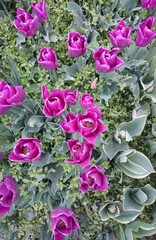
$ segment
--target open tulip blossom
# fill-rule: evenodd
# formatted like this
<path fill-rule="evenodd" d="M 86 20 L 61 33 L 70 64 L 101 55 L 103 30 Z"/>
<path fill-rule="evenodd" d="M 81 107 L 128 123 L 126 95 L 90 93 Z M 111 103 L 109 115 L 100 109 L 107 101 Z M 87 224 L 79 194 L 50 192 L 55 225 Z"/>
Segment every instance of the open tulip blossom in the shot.
<path fill-rule="evenodd" d="M 93 189 L 95 191 L 106 191 L 108 188 L 108 184 L 106 175 L 104 173 L 104 169 L 97 165 L 88 165 L 90 166 L 86 166 L 83 172 L 79 175 L 80 183 L 80 191 L 84 192 L 88 192 L 89 188 Z"/>
<path fill-rule="evenodd" d="M 63 240 L 65 236 L 68 236 L 71 232 L 80 228 L 79 224 L 77 220 L 73 211 L 68 208 L 64 207 L 58 207 L 53 210 L 50 215 L 51 225 L 54 236 L 54 240 Z"/>
<path fill-rule="evenodd" d="M 16 182 L 14 178 L 10 176 L 5 176 L 0 182 L 0 216 L 1 216 L 9 212 L 13 203 L 17 200 L 18 196 L 18 188 Z"/>
<path fill-rule="evenodd" d="M 103 73 L 111 72 L 114 71 L 120 67 L 124 64 L 124 61 L 116 55 L 121 50 L 118 48 L 114 48 L 111 50 L 105 49 L 107 48 L 99 47 L 97 51 L 95 51 L 93 57 L 95 62 L 95 66 L 97 71 Z"/>
<path fill-rule="evenodd" d="M 144 47 L 148 45 L 156 36 L 156 31 L 154 31 L 153 26 L 154 26 L 155 18 L 152 16 L 150 16 L 146 18 L 143 22 L 139 23 L 137 27 L 136 40 L 136 45 L 142 47 Z"/>
<path fill-rule="evenodd" d="M 141 0 L 141 5 L 143 8 L 147 8 L 148 10 L 152 9 L 156 7 L 156 0 Z"/>
<path fill-rule="evenodd" d="M 35 162 L 39 160 L 40 160 L 41 154 L 41 149 L 40 140 L 36 138 L 22 138 L 20 139 L 19 139 L 17 144 L 15 146 L 11 152 L 9 156 L 9 160 L 19 162 Z"/>
<path fill-rule="evenodd" d="M 36 33 L 39 29 L 39 21 L 37 16 L 34 16 L 34 18 L 31 14 L 20 8 L 17 11 L 16 17 L 15 18 L 13 22 L 13 24 L 16 28 L 20 32 L 25 36 L 27 37 L 28 36 L 32 36 L 36 34 Z"/>
<path fill-rule="evenodd" d="M 131 36 L 132 29 L 131 27 L 127 27 L 124 21 L 125 20 L 121 20 L 114 30 L 112 30 L 108 32 L 110 39 L 111 42 L 114 47 L 124 48 L 124 47 L 128 46 L 131 42 L 130 36 Z"/>
<path fill-rule="evenodd" d="M 25 98 L 25 92 L 22 86 L 10 86 L 6 81 L 2 80 L 0 83 L 0 115 L 1 115 L 8 111 L 9 108 L 13 106 L 17 106 L 21 105 Z"/>

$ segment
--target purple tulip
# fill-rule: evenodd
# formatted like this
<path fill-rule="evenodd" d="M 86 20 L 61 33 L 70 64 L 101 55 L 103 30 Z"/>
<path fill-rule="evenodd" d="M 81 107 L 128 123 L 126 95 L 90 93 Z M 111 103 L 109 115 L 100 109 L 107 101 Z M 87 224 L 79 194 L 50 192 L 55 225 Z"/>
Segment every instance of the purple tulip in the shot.
<path fill-rule="evenodd" d="M 11 152 L 9 156 L 9 160 L 13 161 L 22 162 L 36 162 L 40 160 L 41 154 L 41 147 L 40 140 L 36 138 L 22 138 L 20 139 L 19 139 L 17 144 L 15 146 Z"/>
<path fill-rule="evenodd" d="M 77 103 L 78 99 L 78 90 L 73 91 L 70 89 L 66 89 L 64 90 L 65 98 L 65 102 L 70 105 L 75 105 Z"/>
<path fill-rule="evenodd" d="M 94 145 L 90 143 L 85 141 L 86 142 L 82 142 L 82 143 L 77 140 L 68 140 L 68 146 L 70 150 L 70 154 L 72 155 L 72 159 L 67 159 L 66 161 L 73 164 L 77 164 L 81 166 L 82 166 L 86 167 L 85 166 L 89 165 L 92 153 L 92 151 L 94 147 Z"/>
<path fill-rule="evenodd" d="M 61 129 L 66 132 L 70 133 L 74 133 L 78 131 L 77 122 L 77 116 L 74 114 L 70 112 L 71 113 L 68 113 L 64 119 L 64 120 L 61 121 L 60 124 Z"/>
<path fill-rule="evenodd" d="M 59 208 L 55 208 L 51 213 L 50 216 L 52 231 L 54 235 L 54 240 L 63 240 L 65 236 L 68 236 L 71 232 L 80 228 L 79 224 L 77 220 L 73 211 L 68 208 L 62 207 L 57 207 Z"/>
<path fill-rule="evenodd" d="M 42 93 L 42 97 L 44 102 L 43 112 L 45 116 L 51 118 L 57 116 L 61 116 L 66 109 L 66 106 L 64 92 L 62 90 L 58 89 L 54 89 L 53 92 L 49 93 L 45 85 L 42 85 L 42 90 L 41 88 Z"/>
<path fill-rule="evenodd" d="M 102 118 L 102 114 L 100 110 L 97 106 L 93 106 L 92 108 L 88 108 L 87 111 L 88 112 L 93 112 L 97 115 L 97 119 L 101 119 Z"/>
<path fill-rule="evenodd" d="M 114 30 L 108 32 L 110 39 L 111 42 L 114 47 L 115 47 L 123 48 L 127 46 L 131 43 L 130 34 L 131 36 L 132 29 L 131 27 L 127 27 L 124 21 L 122 20 L 121 20 Z"/>
<path fill-rule="evenodd" d="M 1 216 L 9 212 L 12 205 L 17 199 L 18 197 L 18 190 L 16 182 L 14 178 L 10 176 L 5 176 L 0 183 L 0 216 Z"/>
<path fill-rule="evenodd" d="M 57 56 L 55 52 L 52 48 L 43 48 L 40 50 L 40 54 L 38 62 L 44 69 L 51 70 L 51 71 L 57 68 L 58 67 L 58 63 Z"/>
<path fill-rule="evenodd" d="M 11 106 L 17 106 L 21 105 L 25 98 L 25 93 L 24 89 L 20 86 L 11 86 L 6 82 L 3 79 L 0 83 L 0 115 L 4 114 Z"/>
<path fill-rule="evenodd" d="M 31 36 L 35 35 L 35 34 L 39 29 L 39 21 L 37 16 L 34 17 L 30 14 L 24 10 L 20 8 L 17 10 L 17 14 L 13 22 L 13 24 L 19 31 L 20 32 L 25 36 Z"/>
<path fill-rule="evenodd" d="M 32 3 L 31 6 L 33 9 L 34 13 L 38 18 L 41 23 L 42 23 L 46 20 L 48 19 L 48 14 L 46 8 L 46 4 L 45 0 L 41 1 L 43 2 L 37 3 Z"/>
<path fill-rule="evenodd" d="M 102 72 L 104 73 L 113 71 L 117 69 L 124 64 L 124 61 L 115 55 L 121 50 L 117 48 L 110 50 L 109 50 L 105 48 L 101 47 L 100 46 L 96 52 L 95 52 L 93 56 L 95 63 L 96 69 L 98 72 Z"/>
<path fill-rule="evenodd" d="M 138 24 L 137 29 L 136 38 L 136 42 L 135 42 L 137 46 L 145 47 L 146 46 L 156 37 L 156 33 L 153 28 L 155 19 L 153 16 L 150 16 L 148 17 L 142 22 Z"/>
<path fill-rule="evenodd" d="M 104 173 L 104 169 L 99 166 L 95 165 L 91 165 L 86 167 L 85 168 L 82 174 L 79 175 L 80 183 L 80 187 L 79 185 L 80 191 L 84 192 L 88 192 L 89 187 L 95 191 L 99 191 L 98 190 L 102 191 L 106 191 L 108 188 L 108 184 L 106 175 Z"/>
<path fill-rule="evenodd" d="M 141 5 L 143 8 L 147 8 L 149 10 L 156 7 L 156 0 L 141 0 Z"/>
<path fill-rule="evenodd" d="M 80 100 L 80 105 L 84 108 L 90 108 L 94 106 L 94 101 L 93 97 L 89 94 L 85 93 L 83 93 Z"/>
<path fill-rule="evenodd" d="M 82 115 L 83 114 L 78 114 L 78 118 L 77 122 L 78 126 L 79 127 L 78 132 L 82 134 L 82 135 L 86 140 L 87 141 L 93 144 L 95 144 L 94 143 L 101 133 L 107 130 L 107 127 L 100 121 L 97 113 L 93 111 L 88 111 L 86 114 Z"/>
<path fill-rule="evenodd" d="M 3 158 L 3 154 L 4 153 L 0 152 L 0 162 Z"/>
<path fill-rule="evenodd" d="M 84 55 L 87 49 L 87 40 L 85 36 L 80 34 L 77 32 L 71 32 L 69 33 L 68 34 L 67 46 L 68 48 L 68 53 L 71 57 L 75 57 L 76 58 L 81 56 Z"/>

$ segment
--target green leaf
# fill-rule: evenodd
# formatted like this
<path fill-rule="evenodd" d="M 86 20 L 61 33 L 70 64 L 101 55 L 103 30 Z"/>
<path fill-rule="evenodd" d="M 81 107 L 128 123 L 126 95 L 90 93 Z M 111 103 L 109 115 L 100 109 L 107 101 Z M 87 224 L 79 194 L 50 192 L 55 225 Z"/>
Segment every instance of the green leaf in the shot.
<path fill-rule="evenodd" d="M 16 46 L 20 45 L 21 43 L 25 43 L 25 37 L 22 33 L 18 32 L 17 43 L 16 41 Z"/>
<path fill-rule="evenodd" d="M 6 58 L 8 59 L 8 62 L 10 66 L 12 74 L 13 74 L 14 80 L 15 85 L 21 85 L 22 84 L 21 81 L 19 74 L 19 72 L 18 72 L 15 64 L 12 58 L 10 57 Z"/>
<path fill-rule="evenodd" d="M 55 194 L 59 188 L 57 184 L 58 184 L 58 180 L 61 179 L 62 179 L 64 170 L 63 169 L 60 165 L 59 167 L 55 167 L 53 168 L 57 171 L 54 173 L 50 173 L 52 172 L 48 173 L 48 174 L 47 178 L 51 180 L 52 184 L 51 182 L 51 189 L 53 194 Z"/>
<path fill-rule="evenodd" d="M 120 210 L 120 215 L 115 218 L 114 220 L 115 220 L 120 223 L 125 224 L 129 223 L 130 222 L 135 220 L 140 214 L 140 212 L 134 211 L 124 211 L 123 206 L 121 202 L 118 202 L 118 206 Z"/>
<path fill-rule="evenodd" d="M 117 142 L 113 141 L 113 140 L 110 136 L 106 141 L 106 145 L 104 145 L 104 151 L 110 160 L 112 160 L 115 155 L 120 152 L 124 150 L 127 150 L 129 148 L 128 144 L 124 142 L 120 144 Z"/>
<path fill-rule="evenodd" d="M 156 152 L 156 141 L 148 140 L 148 142 L 150 146 L 151 153 L 153 156 Z"/>
<path fill-rule="evenodd" d="M 128 223 L 128 228 L 130 228 L 132 230 L 134 237 L 140 238 L 146 236 L 150 236 L 156 233 L 156 225 L 154 224 L 148 224 L 140 221 L 137 221 L 133 222 L 129 224 Z"/>
<path fill-rule="evenodd" d="M 139 117 L 138 117 L 129 122 L 125 122 L 120 124 L 118 127 L 120 130 L 121 131 L 127 131 L 133 139 L 134 136 L 136 136 L 140 135 L 144 128 L 146 122 L 147 116 L 148 115 L 144 115 Z"/>
<path fill-rule="evenodd" d="M 127 187 L 124 191 L 123 198 L 123 207 L 125 211 L 130 211 L 132 210 L 137 211 L 139 212 L 143 210 L 144 206 L 143 206 L 135 201 L 133 197 L 133 196 L 131 188 L 128 187 L 128 189 Z"/>
<path fill-rule="evenodd" d="M 155 189 L 149 184 L 146 185 L 140 189 L 147 195 L 147 200 L 142 204 L 146 205 L 150 205 L 155 202 L 156 198 L 156 189 Z"/>
<path fill-rule="evenodd" d="M 125 151 L 119 155 L 115 161 L 116 166 L 127 175 L 133 178 L 139 179 L 144 178 L 150 174 L 155 172 L 155 171 L 149 160 L 144 154 L 133 149 L 131 149 L 126 151 Z"/>

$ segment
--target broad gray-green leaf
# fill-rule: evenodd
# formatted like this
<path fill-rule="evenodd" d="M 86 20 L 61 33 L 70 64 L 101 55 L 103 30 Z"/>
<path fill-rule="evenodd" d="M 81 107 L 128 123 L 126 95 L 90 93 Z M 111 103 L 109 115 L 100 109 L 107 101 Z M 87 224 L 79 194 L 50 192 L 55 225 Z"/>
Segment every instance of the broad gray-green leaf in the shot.
<path fill-rule="evenodd" d="M 150 174 L 155 172 L 155 171 L 151 163 L 147 157 L 144 154 L 133 149 L 132 149 L 125 151 L 120 154 L 115 161 L 116 166 L 127 175 L 133 178 L 139 179 L 144 178 Z"/>
<path fill-rule="evenodd" d="M 119 201 L 118 206 L 120 209 L 120 215 L 114 219 L 116 220 L 116 221 L 123 224 L 126 224 L 130 222 L 135 220 L 140 214 L 140 212 L 134 211 L 124 211 L 122 203 L 120 203 Z"/>
<path fill-rule="evenodd" d="M 128 223 L 128 227 L 132 230 L 134 237 L 141 238 L 145 236 L 150 236 L 156 233 L 156 225 L 154 224 L 150 224 L 139 221 L 134 221 L 136 222 L 133 222 L 129 224 Z"/>
<path fill-rule="evenodd" d="M 141 188 L 144 193 L 146 193 L 147 197 L 148 197 L 146 201 L 145 200 L 144 205 L 149 205 L 155 202 L 156 198 L 156 189 L 155 189 L 149 184 L 145 185 L 145 186 Z"/>
<path fill-rule="evenodd" d="M 140 135 L 144 128 L 146 122 L 147 116 L 148 115 L 145 115 L 141 116 L 132 120 L 133 121 L 121 123 L 118 127 L 120 130 L 121 131 L 127 131 L 130 135 L 132 137 Z"/>
<path fill-rule="evenodd" d="M 58 189 L 59 189 L 58 184 L 58 180 L 62 178 L 63 174 L 63 172 L 64 172 L 62 167 L 60 166 L 55 168 L 56 172 L 54 173 L 50 173 L 52 172 L 48 173 L 48 174 L 47 178 L 51 180 L 52 183 L 51 186 L 52 193 L 55 194 Z"/>
<path fill-rule="evenodd" d="M 129 147 L 127 143 L 125 142 L 124 142 L 120 144 L 112 139 L 110 136 L 106 141 L 106 146 L 105 144 L 103 148 L 104 150 L 104 151 L 110 160 L 112 160 L 115 155 L 119 152 L 124 151 L 122 150 L 127 150 Z"/>
<path fill-rule="evenodd" d="M 148 140 L 148 142 L 150 146 L 151 153 L 153 156 L 156 152 L 156 141 Z"/>
<path fill-rule="evenodd" d="M 40 129 L 41 127 L 44 123 L 46 119 L 45 117 L 37 115 L 33 115 L 35 116 L 30 117 L 27 124 L 31 127 L 33 128 L 35 126 L 39 127 Z"/>
<path fill-rule="evenodd" d="M 143 210 L 144 206 L 140 204 L 135 201 L 131 192 L 131 190 L 132 189 L 129 188 L 125 189 L 123 197 L 123 207 L 125 211 L 128 210 L 126 211 L 130 211 L 132 210 L 137 211 L 139 212 Z"/>

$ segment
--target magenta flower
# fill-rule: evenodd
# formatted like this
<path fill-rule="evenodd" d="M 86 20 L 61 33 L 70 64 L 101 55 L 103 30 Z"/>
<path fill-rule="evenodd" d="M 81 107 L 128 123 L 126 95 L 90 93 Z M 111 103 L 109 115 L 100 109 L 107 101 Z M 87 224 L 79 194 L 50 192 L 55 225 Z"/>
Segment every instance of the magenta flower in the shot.
<path fill-rule="evenodd" d="M 78 131 L 77 120 L 77 115 L 74 114 L 70 112 L 71 113 L 68 113 L 64 119 L 64 120 L 61 121 L 60 124 L 61 129 L 66 132 L 70 133 L 74 133 Z"/>
<path fill-rule="evenodd" d="M 107 48 L 99 47 L 97 51 L 95 52 L 94 53 L 93 57 L 95 62 L 96 70 L 103 73 L 110 72 L 115 70 L 122 66 L 124 63 L 124 61 L 115 55 L 121 50 L 117 48 L 113 48 L 112 50 L 105 49 Z"/>
<path fill-rule="evenodd" d="M 87 114 L 88 112 L 92 112 L 96 114 L 97 115 L 97 119 L 101 119 L 102 118 L 102 114 L 100 110 L 97 106 L 93 106 L 92 108 L 88 108 L 87 110 Z"/>
<path fill-rule="evenodd" d="M 91 165 L 86 167 L 85 168 L 82 174 L 79 175 L 80 182 L 80 186 L 79 187 L 81 192 L 88 192 L 89 187 L 95 191 L 99 191 L 98 190 L 102 191 L 106 191 L 108 188 L 108 184 L 106 175 L 104 173 L 104 169 L 99 166 L 95 165 Z"/>
<path fill-rule="evenodd" d="M 0 216 L 1 216 L 9 212 L 12 205 L 17 199 L 18 197 L 18 188 L 16 182 L 14 178 L 10 176 L 5 176 L 0 182 Z"/>
<path fill-rule="evenodd" d="M 35 34 L 39 29 L 39 21 L 37 16 L 33 17 L 31 14 L 20 8 L 17 10 L 17 14 L 13 22 L 13 24 L 18 30 L 20 32 L 25 36 L 31 36 L 35 35 Z"/>
<path fill-rule="evenodd" d="M 94 143 L 101 133 L 107 130 L 107 127 L 100 121 L 97 113 L 93 111 L 88 111 L 85 115 L 79 114 L 78 113 L 78 118 L 77 123 L 79 127 L 78 131 L 79 131 L 86 140 L 91 143 L 94 144 Z"/>
<path fill-rule="evenodd" d="M 51 71 L 57 68 L 58 67 L 58 63 L 57 56 L 55 52 L 52 48 L 43 48 L 40 50 L 40 54 L 38 62 L 44 69 L 51 70 Z"/>
<path fill-rule="evenodd" d="M 55 208 L 51 213 L 50 216 L 52 231 L 54 235 L 54 240 L 63 240 L 65 236 L 68 236 L 71 232 L 80 228 L 79 224 L 77 220 L 73 211 L 68 208 L 62 207 L 57 207 L 59 208 Z"/>
<path fill-rule="evenodd" d="M 3 158 L 3 154 L 4 153 L 0 152 L 0 162 Z"/>
<path fill-rule="evenodd" d="M 76 58 L 81 56 L 84 55 L 87 49 L 87 40 L 85 36 L 80 34 L 77 32 L 71 32 L 69 33 L 68 34 L 67 46 L 68 48 L 68 53 L 71 57 L 75 57 Z"/>
<path fill-rule="evenodd" d="M 20 86 L 11 86 L 6 82 L 3 79 L 0 83 L 0 115 L 4 114 L 11 106 L 17 106 L 21 105 L 25 98 L 25 93 L 24 89 Z"/>
<path fill-rule="evenodd" d="M 94 147 L 94 145 L 90 143 L 85 141 L 86 142 L 82 142 L 82 143 L 77 140 L 68 140 L 68 146 L 70 150 L 70 154 L 72 155 L 72 159 L 67 159 L 66 161 L 73 164 L 77 164 L 81 166 L 82 166 L 86 167 L 85 166 L 89 165 L 92 153 L 92 151 Z"/>
<path fill-rule="evenodd" d="M 42 97 L 44 102 L 43 112 L 45 116 L 51 118 L 53 117 L 62 115 L 63 113 L 66 109 L 65 99 L 64 92 L 62 90 L 58 89 L 54 89 L 53 92 L 49 93 L 45 85 L 42 85 L 42 90 L 41 88 L 42 93 Z"/>
<path fill-rule="evenodd" d="M 80 105 L 84 108 L 90 108 L 94 106 L 94 100 L 92 96 L 89 94 L 86 93 L 82 94 L 80 101 Z"/>
<path fill-rule="evenodd" d="M 130 36 L 132 31 L 132 28 L 131 27 L 127 27 L 124 21 L 125 20 L 121 20 L 114 30 L 108 32 L 110 39 L 111 42 L 114 47 L 124 48 L 124 47 L 128 46 L 131 42 Z"/>
<path fill-rule="evenodd" d="M 156 7 L 156 0 L 141 0 L 141 5 L 143 8 L 147 8 L 149 10 Z"/>
<path fill-rule="evenodd" d="M 74 90 L 69 89 L 65 89 L 64 91 L 65 97 L 65 102 L 70 105 L 75 105 L 77 103 L 78 99 L 78 90 L 72 91 Z"/>
<path fill-rule="evenodd" d="M 153 28 L 155 19 L 153 16 L 150 16 L 148 17 L 142 22 L 138 24 L 137 29 L 136 38 L 136 42 L 135 42 L 137 46 L 145 47 L 146 46 L 156 37 L 156 33 Z"/>
<path fill-rule="evenodd" d="M 41 147 L 40 140 L 36 138 L 22 138 L 18 140 L 18 142 L 13 149 L 9 155 L 9 160 L 19 162 L 36 162 L 40 160 L 41 154 Z"/>
<path fill-rule="evenodd" d="M 31 6 L 33 9 L 34 13 L 38 18 L 41 23 L 42 23 L 46 20 L 48 19 L 48 14 L 46 8 L 46 4 L 45 0 L 42 0 L 42 2 L 36 3 L 32 3 Z"/>

